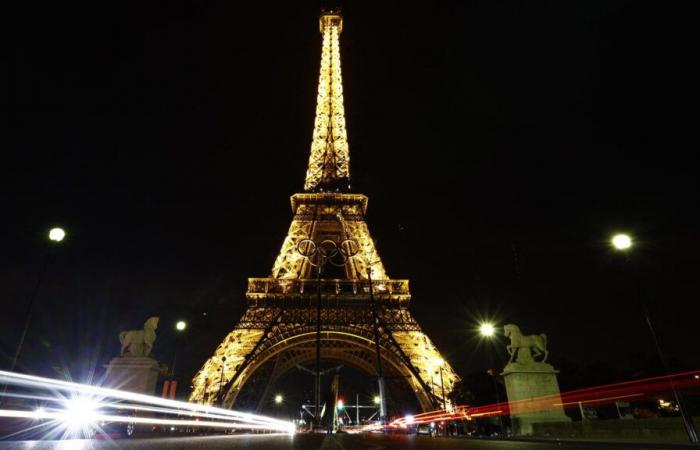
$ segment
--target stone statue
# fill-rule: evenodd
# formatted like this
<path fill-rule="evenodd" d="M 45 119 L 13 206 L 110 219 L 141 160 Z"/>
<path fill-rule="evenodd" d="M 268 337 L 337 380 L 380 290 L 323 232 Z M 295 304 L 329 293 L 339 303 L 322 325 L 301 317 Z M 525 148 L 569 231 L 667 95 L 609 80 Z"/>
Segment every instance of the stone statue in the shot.
<path fill-rule="evenodd" d="M 125 350 L 127 356 L 132 356 L 147 357 L 151 353 L 156 336 L 155 331 L 158 325 L 159 317 L 151 317 L 145 322 L 143 330 L 138 330 L 122 331 L 119 336 L 121 347 L 121 355 L 124 356 Z"/>
<path fill-rule="evenodd" d="M 548 356 L 547 343 L 547 338 L 545 334 L 524 336 L 518 326 L 514 324 L 508 324 L 504 326 L 504 333 L 506 337 L 510 337 L 510 344 L 506 347 L 510 356 L 509 363 L 516 362 L 526 363 L 534 361 L 530 349 L 534 350 L 536 358 L 544 353 L 541 363 L 545 363 Z"/>
<path fill-rule="evenodd" d="M 540 435 L 545 433 L 547 422 L 568 422 L 572 421 L 564 412 L 557 376 L 559 372 L 550 364 L 546 362 L 548 356 L 547 343 L 547 338 L 545 334 L 524 336 L 518 326 L 513 324 L 504 325 L 504 335 L 510 338 L 510 344 L 506 346 L 511 358 L 502 373 L 507 395 L 513 435 L 518 436 Z M 533 352 L 536 357 L 542 356 L 541 361 L 533 359 Z"/>

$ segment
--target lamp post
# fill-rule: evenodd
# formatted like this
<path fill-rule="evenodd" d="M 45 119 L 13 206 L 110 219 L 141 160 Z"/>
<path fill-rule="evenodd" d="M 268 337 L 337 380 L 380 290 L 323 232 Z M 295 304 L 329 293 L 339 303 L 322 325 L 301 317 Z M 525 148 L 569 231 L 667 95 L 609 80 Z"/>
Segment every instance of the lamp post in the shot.
<path fill-rule="evenodd" d="M 658 336 L 652 322 L 650 313 L 647 302 L 647 292 L 643 289 L 639 275 L 630 257 L 629 253 L 633 247 L 633 239 L 629 235 L 622 233 L 614 235 L 611 239 L 611 244 L 614 249 L 622 253 L 625 258 L 625 268 L 632 277 L 634 281 L 637 300 L 640 304 L 644 317 L 645 322 L 651 335 L 657 355 L 662 364 L 663 369 L 666 375 L 671 375 L 666 358 L 659 341 Z M 688 412 L 683 399 L 678 391 L 672 378 L 669 380 L 673 396 L 679 407 L 679 411 L 689 440 L 692 444 L 698 444 L 700 441 L 694 424 L 692 418 Z"/>
<path fill-rule="evenodd" d="M 321 379 L 320 360 L 321 346 L 320 344 L 321 338 L 322 272 L 325 265 L 329 262 L 337 267 L 344 267 L 347 259 L 353 257 L 359 250 L 356 243 L 351 240 L 345 240 L 339 243 L 329 240 L 324 240 L 317 244 L 316 242 L 310 239 L 305 239 L 298 242 L 296 249 L 298 253 L 302 255 L 311 266 L 317 268 L 317 294 L 316 327 L 315 395 L 314 414 L 314 423 L 316 427 L 320 427 L 320 409 Z"/>
<path fill-rule="evenodd" d="M 447 406 L 445 392 L 444 388 L 443 367 L 445 365 L 445 361 L 441 358 L 437 358 L 433 361 L 435 366 L 439 368 L 441 387 L 442 401 L 443 407 L 447 412 Z M 448 429 L 448 425 L 449 424 L 445 423 L 445 433 L 446 437 L 449 434 Z"/>
<path fill-rule="evenodd" d="M 222 355 L 222 363 L 220 369 L 219 391 L 218 393 L 220 400 L 220 406 L 222 407 L 224 406 L 225 396 L 223 392 L 223 388 L 224 374 L 226 362 L 226 357 Z"/>
<path fill-rule="evenodd" d="M 496 327 L 492 323 L 488 322 L 482 322 L 479 326 L 479 333 L 481 337 L 487 339 L 491 339 L 495 337 Z M 489 370 L 492 381 L 496 403 L 500 405 L 500 395 L 496 381 L 495 377 L 496 375 L 493 368 Z M 501 430 L 501 434 L 503 434 L 504 427 L 503 422 L 503 417 L 499 414 L 499 423 Z M 489 352 L 489 357 L 490 365 L 494 366 L 493 352 Z"/>
<path fill-rule="evenodd" d="M 175 371 L 177 355 L 177 352 L 179 348 L 179 340 L 178 338 L 181 333 L 185 331 L 187 327 L 187 322 L 180 320 L 175 325 L 176 332 L 175 337 L 175 346 L 172 366 L 171 371 L 171 375 L 174 380 L 175 376 Z"/>
<path fill-rule="evenodd" d="M 379 417 L 380 424 L 385 424 L 387 420 L 387 410 L 385 384 L 383 374 L 383 370 L 381 358 L 379 325 L 379 321 L 376 309 L 376 304 L 373 291 L 372 274 L 372 263 L 367 268 L 367 274 L 369 286 L 370 301 L 372 310 L 373 322 L 373 329 L 375 345 L 375 351 L 377 371 L 377 377 L 379 392 L 379 404 L 380 408 Z"/>
<path fill-rule="evenodd" d="M 443 367 L 445 363 L 445 361 L 441 358 L 436 358 L 434 362 L 436 367 L 440 368 L 439 369 L 441 385 L 441 389 L 443 408 L 447 409 L 447 406 L 445 394 L 443 376 Z"/>
<path fill-rule="evenodd" d="M 51 257 L 51 246 L 47 250 L 42 268 L 39 274 L 37 282 L 31 294 L 25 317 L 23 328 L 12 361 L 9 371 L 13 371 L 16 367 L 30 324 L 33 313 L 34 307 L 38 292 L 45 276 Z M 56 244 L 60 243 L 64 240 L 66 233 L 64 229 L 57 227 L 51 229 L 48 234 L 49 241 Z"/>

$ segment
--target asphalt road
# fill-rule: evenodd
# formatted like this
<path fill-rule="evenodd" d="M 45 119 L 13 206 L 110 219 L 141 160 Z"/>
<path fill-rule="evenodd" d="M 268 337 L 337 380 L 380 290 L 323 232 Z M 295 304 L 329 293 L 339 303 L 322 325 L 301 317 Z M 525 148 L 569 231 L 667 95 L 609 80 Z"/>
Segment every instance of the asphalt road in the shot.
<path fill-rule="evenodd" d="M 322 435 L 299 434 L 295 435 L 208 436 L 204 437 L 159 438 L 105 441 L 87 441 L 83 440 L 53 441 L 0 442 L 0 450 L 49 450 L 156 449 L 178 450 L 183 449 L 208 450 L 231 449 L 278 450 L 428 450 L 434 449 L 443 450 L 540 450 L 569 448 L 574 449 L 659 449 L 682 448 L 665 445 L 653 446 L 622 444 L 536 442 L 508 441 L 495 441 L 458 438 L 433 438 L 424 436 L 390 435 L 369 434 L 365 435 Z"/>

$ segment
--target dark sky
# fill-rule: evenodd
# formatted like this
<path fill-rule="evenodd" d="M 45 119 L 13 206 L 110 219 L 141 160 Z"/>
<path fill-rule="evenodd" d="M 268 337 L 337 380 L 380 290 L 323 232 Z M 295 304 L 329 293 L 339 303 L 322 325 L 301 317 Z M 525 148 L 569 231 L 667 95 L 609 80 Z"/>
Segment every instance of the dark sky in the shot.
<path fill-rule="evenodd" d="M 411 279 L 413 314 L 461 374 L 486 368 L 491 349 L 478 345 L 473 328 L 480 317 L 520 323 L 526 333 L 548 333 L 554 363 L 565 357 L 582 363 L 623 361 L 635 352 L 652 351 L 632 287 L 606 242 L 615 229 L 633 233 L 639 241 L 633 256 L 651 298 L 658 330 L 669 353 L 697 367 L 698 235 L 697 168 L 684 156 L 689 146 L 681 137 L 692 120 L 681 111 L 690 94 L 686 28 L 667 19 L 683 13 L 634 1 L 487 2 L 351 2 L 344 7 L 345 25 L 341 43 L 353 189 L 370 197 L 368 222 L 390 276 Z M 83 5 L 28 6 L 12 15 L 4 74 L 8 95 L 2 122 L 0 284 L 0 366 L 7 367 L 20 331 L 26 306 L 44 261 L 46 229 L 59 223 L 70 237 L 55 251 L 39 293 L 22 366 L 24 371 L 55 376 L 54 366 L 66 368 L 82 380 L 84 367 L 103 364 L 118 351 L 117 332 L 140 326 L 150 314 L 162 317 L 155 354 L 165 361 L 172 358 L 172 323 L 182 317 L 192 324 L 180 343 L 183 379 L 190 377 L 244 312 L 246 278 L 268 275 L 291 220 L 289 196 L 301 190 L 310 145 L 320 55 L 319 2 L 280 3 L 200 2 L 94 2 Z"/>

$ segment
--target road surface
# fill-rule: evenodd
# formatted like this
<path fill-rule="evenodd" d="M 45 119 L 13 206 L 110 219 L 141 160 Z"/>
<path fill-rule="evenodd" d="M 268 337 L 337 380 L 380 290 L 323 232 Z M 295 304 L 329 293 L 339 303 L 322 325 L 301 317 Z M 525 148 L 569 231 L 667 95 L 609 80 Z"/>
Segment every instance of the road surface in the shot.
<path fill-rule="evenodd" d="M 660 449 L 683 448 L 679 446 L 587 443 L 573 443 L 505 441 L 482 440 L 462 438 L 451 438 L 408 435 L 384 435 L 378 434 L 356 435 L 327 435 L 298 434 L 292 435 L 209 436 L 201 437 L 177 437 L 105 441 L 87 441 L 83 440 L 55 441 L 0 442 L 0 450 L 87 450 L 118 449 L 209 450 L 232 449 L 275 450 L 437 450 L 512 450 L 585 449 L 597 450 L 612 449 Z"/>

